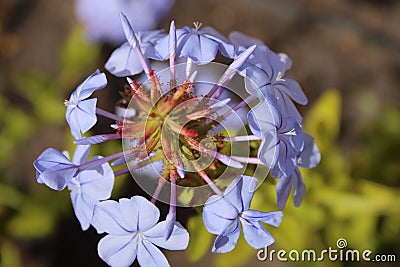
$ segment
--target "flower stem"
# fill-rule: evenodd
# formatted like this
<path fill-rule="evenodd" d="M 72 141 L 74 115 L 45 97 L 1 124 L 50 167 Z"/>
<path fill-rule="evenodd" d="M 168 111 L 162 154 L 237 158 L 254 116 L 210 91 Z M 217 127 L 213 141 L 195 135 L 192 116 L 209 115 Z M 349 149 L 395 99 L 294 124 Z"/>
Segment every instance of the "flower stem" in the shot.
<path fill-rule="evenodd" d="M 119 170 L 114 172 L 114 176 L 119 176 L 124 174 L 129 173 L 129 168 L 123 168 L 125 169 L 121 169 Z"/>
<path fill-rule="evenodd" d="M 166 181 L 163 177 L 160 177 L 158 181 L 158 183 L 154 193 L 153 192 L 153 196 L 151 200 L 152 203 L 155 204 L 160 193 Z"/>
<path fill-rule="evenodd" d="M 262 162 L 257 158 L 246 157 L 236 156 L 230 156 L 231 158 L 235 160 L 243 163 L 258 164 L 262 164 Z"/>
<path fill-rule="evenodd" d="M 238 110 L 244 107 L 249 103 L 257 99 L 258 98 L 252 95 L 250 95 L 247 97 L 235 106 L 223 114 L 219 116 L 218 117 L 216 120 L 219 121 L 219 122 L 224 120 L 232 114 L 233 114 Z"/>
<path fill-rule="evenodd" d="M 224 137 L 223 140 L 225 142 L 231 142 L 244 141 L 248 141 L 261 140 L 261 138 L 255 135 L 251 135 L 247 136 L 240 136 L 228 137 Z"/>
<path fill-rule="evenodd" d="M 87 169 L 91 169 L 92 168 L 103 164 L 114 159 L 124 156 L 124 152 L 119 152 L 106 157 L 105 157 L 95 160 L 87 162 L 88 163 L 83 164 L 78 167 L 78 171 L 82 171 Z"/>
<path fill-rule="evenodd" d="M 216 194 L 222 196 L 222 192 L 219 189 L 208 176 L 205 171 L 198 171 L 198 173 L 200 176 L 208 185 Z"/>
<path fill-rule="evenodd" d="M 257 99 L 257 97 L 253 95 L 250 95 L 247 97 L 231 109 L 234 111 L 236 111 L 242 108 L 247 105 L 251 102 Z"/>
<path fill-rule="evenodd" d="M 97 114 L 102 116 L 105 117 L 109 118 L 113 120 L 119 121 L 123 121 L 124 119 L 125 118 L 121 117 L 109 112 L 97 107 L 96 108 L 96 112 Z"/>

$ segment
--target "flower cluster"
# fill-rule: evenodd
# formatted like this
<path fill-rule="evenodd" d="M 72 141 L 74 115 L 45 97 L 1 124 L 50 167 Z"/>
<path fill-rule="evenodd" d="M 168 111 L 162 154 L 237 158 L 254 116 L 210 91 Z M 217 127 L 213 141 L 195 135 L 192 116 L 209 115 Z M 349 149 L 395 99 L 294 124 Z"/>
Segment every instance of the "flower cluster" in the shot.
<path fill-rule="evenodd" d="M 277 207 L 283 209 L 293 188 L 294 205 L 299 206 L 305 193 L 305 188 L 298 167 L 312 168 L 318 164 L 320 155 L 312 137 L 302 130 L 302 118 L 292 101 L 306 105 L 307 99 L 297 82 L 284 75 L 291 65 L 290 59 L 284 54 L 276 54 L 260 41 L 236 32 L 226 38 L 211 27 L 203 27 L 197 22 L 194 28 L 186 27 L 177 29 L 172 21 L 168 35 L 160 31 L 134 32 L 126 16 L 121 14 L 122 27 L 127 41 L 114 51 L 105 65 L 106 69 L 115 76 L 127 78 L 127 84 L 120 93 L 122 98 L 117 104 L 116 112 L 112 113 L 97 107 L 97 100 L 90 95 L 107 86 L 106 75 L 97 70 L 80 84 L 66 102 L 66 119 L 77 146 L 71 161 L 68 155 L 53 148 L 46 149 L 34 163 L 37 181 L 55 190 L 70 189 L 74 211 L 84 231 L 93 225 L 99 234 L 107 233 L 98 244 L 98 254 L 109 266 L 129 266 L 137 259 L 140 265 L 153 266 L 168 266 L 168 261 L 157 247 L 172 250 L 184 250 L 189 242 L 189 233 L 176 219 L 176 206 L 203 205 L 203 222 L 208 231 L 217 236 L 212 249 L 216 253 L 225 253 L 234 249 L 242 229 L 247 243 L 256 249 L 271 245 L 275 240 L 260 222 L 279 227 L 283 216 L 282 211 L 265 212 L 250 209 L 255 190 L 267 175 L 261 179 L 246 175 L 261 165 L 269 167 L 271 176 L 279 179 L 276 185 Z M 139 186 L 153 196 L 150 201 L 141 196 L 110 200 L 115 178 L 130 172 Z M 90 147 L 111 140 L 122 140 L 122 151 L 104 157 L 96 156 L 89 159 Z M 232 61 L 218 80 L 206 79 L 200 72 L 211 67 L 218 53 Z M 92 136 L 83 136 L 97 123 L 97 115 L 111 119 L 111 132 Z M 244 97 L 238 97 L 239 93 L 229 89 L 229 85 L 236 73 L 244 78 Z M 156 205 L 157 201 L 169 202 L 169 211 L 164 220 L 159 223 L 160 213 Z M 235 129 L 239 115 L 242 111 L 247 112 L 247 118 L 242 121 L 242 129 Z M 156 72 L 150 64 L 167 61 L 168 67 Z M 257 157 L 250 156 L 251 148 L 258 147 Z M 154 170 L 151 174 L 135 171 L 147 168 Z M 113 166 L 122 166 L 115 171 Z"/>

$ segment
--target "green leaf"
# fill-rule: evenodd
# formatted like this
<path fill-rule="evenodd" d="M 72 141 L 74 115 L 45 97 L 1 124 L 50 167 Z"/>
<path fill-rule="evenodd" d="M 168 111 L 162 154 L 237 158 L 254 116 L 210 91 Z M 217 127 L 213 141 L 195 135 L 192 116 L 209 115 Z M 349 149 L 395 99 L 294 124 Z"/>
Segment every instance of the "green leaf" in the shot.
<path fill-rule="evenodd" d="M 341 96 L 339 91 L 335 89 L 330 89 L 323 94 L 312 107 L 307 114 L 304 119 L 304 129 L 310 133 L 315 139 L 322 153 L 328 150 L 328 149 L 337 139 L 339 132 L 340 128 L 341 116 L 341 107 L 342 103 Z"/>
<path fill-rule="evenodd" d="M 51 210 L 47 209 L 46 205 L 40 206 L 34 204 L 28 203 L 22 207 L 19 214 L 18 214 L 8 222 L 7 229 L 8 233 L 14 237 L 21 239 L 29 239 L 43 237 L 49 235 L 53 230 L 55 221 L 55 217 L 51 214 Z"/>
<path fill-rule="evenodd" d="M 56 81 L 40 73 L 32 73 L 24 75 L 16 75 L 12 77 L 13 84 L 19 92 L 22 95 L 30 101 L 33 107 L 34 114 L 32 114 L 34 119 L 39 118 L 39 120 L 47 123 L 60 124 L 64 123 L 65 106 L 63 104 L 64 99 L 62 97 L 63 91 L 57 86 Z"/>
<path fill-rule="evenodd" d="M 90 43 L 86 40 L 82 27 L 76 26 L 71 32 L 61 52 L 61 74 L 60 79 L 63 83 L 67 83 L 85 74 L 89 74 L 89 72 L 93 72 L 93 68 L 95 68 L 95 64 L 97 60 L 100 56 L 100 46 Z"/>
<path fill-rule="evenodd" d="M 0 267 L 18 267 L 22 266 L 21 257 L 18 248 L 17 244 L 11 241 L 7 240 L 4 239 L 0 244 Z"/>
<path fill-rule="evenodd" d="M 185 205 L 189 205 L 192 199 L 193 199 L 194 193 L 194 188 L 186 187 L 182 190 L 181 189 L 178 197 L 178 201 L 182 204 Z"/>
<path fill-rule="evenodd" d="M 223 254 L 218 254 L 216 257 L 216 266 L 221 267 L 233 267 L 246 266 L 249 264 L 245 264 L 248 262 L 252 259 L 256 259 L 257 252 L 258 251 L 248 245 L 243 236 L 242 232 L 237 243 L 235 247 L 231 252 Z"/>
<path fill-rule="evenodd" d="M 188 226 L 187 224 L 188 231 L 190 235 L 190 240 L 189 245 L 186 251 L 189 259 L 191 262 L 195 262 L 201 259 L 211 248 L 212 235 L 207 231 L 203 224 L 202 218 L 201 214 L 197 216 L 191 217 L 188 221 Z"/>
<path fill-rule="evenodd" d="M 0 167 L 7 165 L 10 160 L 12 160 L 12 156 L 14 152 L 21 144 L 25 140 L 29 138 L 34 128 L 35 128 L 34 121 L 30 119 L 29 115 L 28 115 L 21 110 L 15 107 L 4 99 L 0 97 L 0 106 L 1 110 L 5 110 L 8 112 L 0 112 L 0 123 L 1 127 L 0 144 Z"/>
<path fill-rule="evenodd" d="M 0 206 L 7 206 L 16 209 L 20 206 L 24 198 L 23 194 L 13 187 L 8 185 L 0 184 Z"/>

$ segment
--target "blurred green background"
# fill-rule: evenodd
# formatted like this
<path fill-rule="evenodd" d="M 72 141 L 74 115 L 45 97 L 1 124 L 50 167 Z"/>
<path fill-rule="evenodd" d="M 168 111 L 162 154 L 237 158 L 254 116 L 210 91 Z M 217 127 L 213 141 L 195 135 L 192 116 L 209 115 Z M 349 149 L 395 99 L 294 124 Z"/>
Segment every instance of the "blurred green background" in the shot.
<path fill-rule="evenodd" d="M 288 54 L 295 62 L 287 75 L 298 80 L 309 97 L 309 105 L 299 108 L 304 116 L 304 129 L 314 136 L 322 154 L 322 160 L 317 168 L 302 172 L 308 191 L 301 208 L 294 208 L 291 201 L 285 208 L 283 222 L 278 229 L 268 228 L 277 241 L 270 249 L 312 249 L 320 251 L 329 247 L 336 248 L 336 242 L 340 237 L 347 240 L 349 249 L 370 250 L 375 254 L 395 254 L 400 261 L 400 15 L 400 2 L 393 0 L 279 0 L 246 0 L 194 1 L 176 0 L 173 10 L 160 27 L 166 29 L 170 19 L 174 19 L 179 27 L 198 21 L 214 27 L 225 35 L 236 30 L 263 40 L 272 50 Z M 73 214 L 68 192 L 56 192 L 36 183 L 32 162 L 47 147 L 72 150 L 71 139 L 64 117 L 65 108 L 63 104 L 75 87 L 97 68 L 104 70 L 104 64 L 113 49 L 110 45 L 90 44 L 84 37 L 82 29 L 74 14 L 73 1 L 53 0 L 1 0 L 0 5 L 0 267 L 106 266 L 97 256 L 97 242 L 101 237 L 92 229 L 83 233 Z M 193 216 L 186 222 L 192 237 L 188 252 L 166 252 L 172 266 L 337 266 L 360 266 L 361 262 L 262 262 L 257 260 L 256 252 L 241 239 L 234 251 L 225 255 L 211 255 L 210 250 L 214 238 L 205 231 L 198 217 Z M 253 207 L 265 211 L 275 209 L 274 180 L 270 179 L 256 194 Z M 116 86 L 99 98 L 99 105 L 111 111 L 118 96 Z M 116 143 L 100 147 L 102 154 L 116 149 Z M 121 178 L 118 184 L 123 184 L 127 178 Z M 397 266 L 394 262 L 384 266 Z M 127 197 L 132 193 L 122 191 Z"/>

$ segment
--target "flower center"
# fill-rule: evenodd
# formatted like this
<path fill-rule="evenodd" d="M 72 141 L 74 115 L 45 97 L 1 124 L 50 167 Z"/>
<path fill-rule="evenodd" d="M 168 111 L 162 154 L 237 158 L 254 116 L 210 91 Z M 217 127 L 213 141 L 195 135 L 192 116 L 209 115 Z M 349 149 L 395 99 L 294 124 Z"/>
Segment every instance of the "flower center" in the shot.
<path fill-rule="evenodd" d="M 149 86 L 142 85 L 132 82 L 132 87 L 125 90 L 124 97 L 130 97 L 131 105 L 137 107 L 138 112 L 133 118 L 127 118 L 130 122 L 124 124 L 123 137 L 136 139 L 130 150 L 134 157 L 140 160 L 151 159 L 163 161 L 164 165 L 163 176 L 167 179 L 178 174 L 178 170 L 192 171 L 196 172 L 209 168 L 217 169 L 218 165 L 216 161 L 217 153 L 224 147 L 224 143 L 211 138 L 209 131 L 219 124 L 217 120 L 217 111 L 220 107 L 214 103 L 218 100 L 208 98 L 198 97 L 192 93 L 195 84 L 189 80 L 171 89 L 167 93 L 163 93 L 158 79 L 154 79 Z"/>
<path fill-rule="evenodd" d="M 78 101 L 74 100 L 64 100 L 64 105 L 67 106 L 76 107 L 78 105 Z"/>

